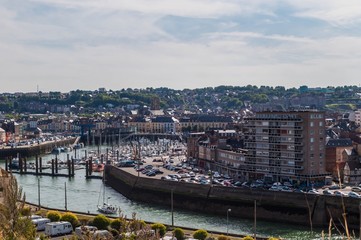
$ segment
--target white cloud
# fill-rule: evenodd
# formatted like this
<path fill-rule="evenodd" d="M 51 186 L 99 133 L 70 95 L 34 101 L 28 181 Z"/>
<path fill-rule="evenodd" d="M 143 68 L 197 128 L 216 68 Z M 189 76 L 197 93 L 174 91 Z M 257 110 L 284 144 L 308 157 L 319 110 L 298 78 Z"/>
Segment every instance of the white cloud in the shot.
<path fill-rule="evenodd" d="M 138 1 L 130 0 L 108 0 L 106 1 L 90 0 L 75 1 L 71 0 L 32 0 L 35 2 L 40 2 L 70 8 L 83 8 L 103 10 L 140 12 L 145 14 L 164 15 L 171 15 L 191 17 L 215 17 L 223 15 L 229 15 L 239 13 L 242 8 L 237 1 L 231 0 L 184 0 L 180 1 L 158 0 L 136 0 Z M 246 6 L 245 9 L 249 9 Z"/>
<path fill-rule="evenodd" d="M 163 86 L 178 88 L 190 88 L 221 85 L 284 85 L 288 87 L 306 84 L 311 86 L 356 84 L 361 73 L 358 66 L 361 55 L 361 37 L 354 33 L 352 25 L 359 18 L 359 14 L 348 4 L 339 3 L 335 1 L 283 1 L 189 0 L 180 1 L 160 0 L 150 1 L 142 0 L 106 1 L 84 0 L 80 1 L 62 0 L 33 0 L 30 4 L 46 4 L 56 9 L 50 12 L 33 13 L 29 5 L 19 0 L 18 7 L 0 6 L 0 52 L 7 57 L 0 58 L 1 67 L 0 78 L 2 82 L 7 81 L 2 91 L 27 91 L 34 90 L 38 84 L 42 90 L 96 89 L 101 86 L 113 89 L 132 87 Z M 288 13 L 302 17 L 323 19 L 334 24 L 349 24 L 353 37 L 337 33 L 327 38 L 322 38 L 315 35 L 288 33 L 287 29 L 277 29 L 277 21 L 288 21 L 287 14 L 280 16 L 276 14 L 278 8 L 285 3 L 292 6 Z M 167 34 L 157 23 L 167 14 L 184 17 L 173 21 L 180 21 L 184 18 L 191 22 L 194 17 L 205 18 L 217 18 L 216 25 L 221 26 L 214 31 L 211 27 L 205 34 L 199 34 L 189 39 L 177 39 Z M 249 22 L 238 22 L 237 17 L 241 18 L 247 15 L 247 21 L 256 22 L 254 29 L 242 30 L 242 23 L 246 26 Z M 268 15 L 273 21 L 272 29 L 267 29 L 270 25 L 258 21 L 257 14 Z M 173 29 L 180 32 L 185 29 Z M 347 83 L 340 82 L 347 79 Z"/>
<path fill-rule="evenodd" d="M 323 20 L 335 25 L 346 25 L 359 23 L 361 19 L 361 6 L 360 1 L 356 0 L 349 0 L 345 1 L 335 0 L 320 0 L 316 1 L 310 0 L 286 0 L 287 3 L 295 7 L 299 11 L 295 16 L 313 18 Z"/>

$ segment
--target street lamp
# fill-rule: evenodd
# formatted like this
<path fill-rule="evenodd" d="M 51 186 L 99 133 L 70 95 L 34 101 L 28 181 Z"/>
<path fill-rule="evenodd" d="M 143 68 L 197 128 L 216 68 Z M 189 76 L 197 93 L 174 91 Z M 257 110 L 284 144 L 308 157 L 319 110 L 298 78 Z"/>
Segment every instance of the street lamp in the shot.
<path fill-rule="evenodd" d="M 227 219 L 226 223 L 227 229 L 226 228 L 227 235 L 228 237 L 228 226 L 229 218 L 229 214 L 231 211 L 231 209 L 227 209 L 227 213 L 226 216 L 227 214 Z"/>

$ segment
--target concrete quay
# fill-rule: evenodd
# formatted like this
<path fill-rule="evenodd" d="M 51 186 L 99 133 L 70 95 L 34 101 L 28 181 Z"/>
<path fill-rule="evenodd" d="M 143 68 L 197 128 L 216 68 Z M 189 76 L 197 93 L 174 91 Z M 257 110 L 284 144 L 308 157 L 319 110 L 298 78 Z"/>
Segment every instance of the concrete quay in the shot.
<path fill-rule="evenodd" d="M 70 137 L 72 138 L 63 139 L 55 141 L 48 141 L 40 143 L 36 143 L 31 145 L 19 146 L 16 147 L 4 146 L 0 149 L 0 158 L 15 157 L 19 154 L 22 157 L 29 157 L 43 154 L 51 152 L 55 147 L 60 146 L 65 146 L 74 144 L 75 142 L 79 140 L 79 138 L 75 137 Z"/>
<path fill-rule="evenodd" d="M 157 178 L 140 175 L 132 168 L 120 168 L 106 164 L 105 171 L 105 177 L 107 184 L 131 200 L 171 206 L 171 192 L 173 192 L 173 203 L 175 208 L 186 209 L 194 211 L 203 212 L 220 215 L 224 215 L 228 208 L 232 209 L 232 216 L 253 219 L 254 215 L 254 205 L 256 201 L 257 215 L 257 219 L 290 223 L 316 227 L 328 227 L 331 217 L 336 225 L 340 226 L 343 222 L 343 205 L 345 208 L 349 228 L 354 229 L 359 229 L 359 209 L 360 199 L 304 193 L 290 192 L 279 192 L 257 189 L 247 189 L 235 187 L 230 187 L 214 185 L 206 185 L 191 183 L 162 180 Z"/>

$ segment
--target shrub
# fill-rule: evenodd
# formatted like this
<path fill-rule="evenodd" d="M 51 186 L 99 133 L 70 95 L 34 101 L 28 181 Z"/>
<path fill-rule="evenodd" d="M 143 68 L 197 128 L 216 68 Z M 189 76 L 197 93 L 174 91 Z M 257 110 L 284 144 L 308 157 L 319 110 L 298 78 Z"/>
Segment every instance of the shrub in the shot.
<path fill-rule="evenodd" d="M 164 224 L 159 223 L 155 223 L 151 225 L 151 228 L 157 232 L 160 236 L 161 237 L 163 237 L 164 236 L 166 232 L 166 228 Z"/>
<path fill-rule="evenodd" d="M 110 233 L 111 233 L 113 237 L 115 237 L 119 235 L 119 231 L 117 231 L 117 230 L 112 228 L 111 230 L 110 228 Z"/>
<path fill-rule="evenodd" d="M 116 230 L 119 231 L 122 225 L 122 221 L 119 219 L 114 219 L 110 224 L 111 228 Z"/>
<path fill-rule="evenodd" d="M 208 232 L 207 231 L 203 229 L 200 229 L 198 230 L 193 233 L 193 237 L 196 239 L 203 240 L 205 240 L 208 234 Z"/>
<path fill-rule="evenodd" d="M 227 236 L 222 235 L 217 238 L 219 240 L 231 240 L 231 238 Z"/>
<path fill-rule="evenodd" d="M 254 240 L 254 238 L 250 236 L 245 236 L 247 237 L 243 237 L 242 240 Z"/>
<path fill-rule="evenodd" d="M 101 214 L 100 214 L 95 217 L 94 218 L 92 224 L 100 230 L 106 230 L 109 225 L 110 225 L 110 220 L 105 216 Z"/>
<path fill-rule="evenodd" d="M 20 210 L 20 214 L 23 216 L 30 216 L 31 212 L 31 208 L 27 206 L 25 206 L 21 209 Z"/>
<path fill-rule="evenodd" d="M 279 238 L 271 237 L 269 238 L 267 239 L 269 240 L 279 240 Z"/>
<path fill-rule="evenodd" d="M 185 236 L 183 229 L 179 228 L 175 228 L 173 231 L 174 236 L 178 239 L 176 240 L 183 240 L 184 238 L 184 234 Z"/>
<path fill-rule="evenodd" d="M 56 222 L 60 220 L 61 219 L 61 215 L 60 212 L 56 211 L 48 211 L 46 217 L 50 219 L 51 222 Z"/>
<path fill-rule="evenodd" d="M 74 229 L 78 224 L 79 222 L 77 216 L 74 214 L 70 212 L 68 212 L 64 213 L 61 217 L 61 221 L 67 221 L 71 223 Z"/>
<path fill-rule="evenodd" d="M 140 230 L 144 228 L 146 225 L 146 223 L 142 220 L 133 219 L 129 224 L 129 228 L 131 232 L 135 232 Z"/>

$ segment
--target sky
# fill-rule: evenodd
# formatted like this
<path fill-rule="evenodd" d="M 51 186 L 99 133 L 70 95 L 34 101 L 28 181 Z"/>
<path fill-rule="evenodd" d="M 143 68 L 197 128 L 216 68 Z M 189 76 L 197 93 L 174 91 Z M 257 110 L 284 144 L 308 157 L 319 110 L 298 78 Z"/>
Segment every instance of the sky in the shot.
<path fill-rule="evenodd" d="M 5 0 L 0 0 L 0 92 L 68 91 L 77 89 L 94 90 L 102 87 L 114 90 L 125 88 L 167 87 L 175 89 L 211 87 L 222 85 L 236 86 L 255 85 L 295 87 L 306 85 L 313 87 L 360 85 L 361 67 L 361 3 L 356 0 L 216 0 Z"/>

